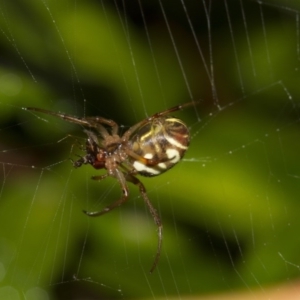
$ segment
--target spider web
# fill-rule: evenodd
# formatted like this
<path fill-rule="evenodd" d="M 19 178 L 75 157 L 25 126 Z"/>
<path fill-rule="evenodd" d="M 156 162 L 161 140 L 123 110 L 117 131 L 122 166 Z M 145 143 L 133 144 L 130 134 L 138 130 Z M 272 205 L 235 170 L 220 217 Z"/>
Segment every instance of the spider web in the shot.
<path fill-rule="evenodd" d="M 0 35 L 1 47 L 0 82 L 0 221 L 0 299 L 58 299 L 143 298 L 182 298 L 196 296 L 206 299 L 297 299 L 300 295 L 297 279 L 300 275 L 300 262 L 298 238 L 299 216 L 299 95 L 300 26 L 299 21 L 300 5 L 295 1 L 204 1 L 181 0 L 173 1 L 74 1 L 10 1 L 0 0 Z M 157 244 L 156 227 L 135 186 L 130 185 L 130 201 L 101 218 L 87 218 L 81 210 L 99 210 L 120 197 L 120 189 L 116 180 L 92 181 L 90 177 L 101 173 L 87 166 L 74 170 L 70 161 L 80 155 L 86 139 L 81 127 L 50 116 L 25 111 L 24 107 L 38 107 L 79 116 L 100 116 L 113 119 L 120 125 L 122 132 L 145 117 L 179 104 L 200 99 L 200 105 L 173 114 L 189 125 L 192 137 L 191 144 L 183 161 L 173 169 L 155 178 L 140 178 L 147 188 L 149 197 L 161 216 L 164 228 L 163 250 L 157 269 L 149 275 Z"/>

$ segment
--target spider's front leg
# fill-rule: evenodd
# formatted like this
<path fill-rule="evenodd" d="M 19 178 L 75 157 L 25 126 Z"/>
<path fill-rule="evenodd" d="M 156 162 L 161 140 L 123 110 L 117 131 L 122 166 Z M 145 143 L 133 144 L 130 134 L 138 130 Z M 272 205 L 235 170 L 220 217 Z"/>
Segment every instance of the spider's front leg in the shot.
<path fill-rule="evenodd" d="M 83 212 L 87 215 L 93 217 L 100 216 L 123 204 L 123 203 L 127 201 L 129 194 L 129 192 L 124 175 L 120 170 L 116 169 L 113 171 L 113 175 L 118 181 L 120 183 L 123 194 L 123 196 L 112 204 L 106 207 L 102 210 L 101 211 L 89 212 L 84 210 Z M 95 176 L 91 178 L 97 180 L 101 180 L 109 176 L 109 174 L 107 173 L 101 176 Z"/>
<path fill-rule="evenodd" d="M 101 124 L 103 124 L 111 127 L 113 131 L 113 133 L 117 134 L 118 130 L 118 126 L 116 122 L 112 120 L 101 117 L 84 117 L 82 118 L 76 117 L 62 113 L 52 111 L 40 108 L 30 107 L 26 107 L 25 110 L 39 112 L 57 117 L 58 117 L 67 121 L 73 123 L 92 128 L 94 128 L 107 135 L 107 132 Z"/>

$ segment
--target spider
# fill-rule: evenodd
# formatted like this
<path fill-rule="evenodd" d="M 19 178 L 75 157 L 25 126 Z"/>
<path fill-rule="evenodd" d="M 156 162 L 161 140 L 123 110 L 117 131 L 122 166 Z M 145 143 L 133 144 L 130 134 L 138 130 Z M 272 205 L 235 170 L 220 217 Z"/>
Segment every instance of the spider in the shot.
<path fill-rule="evenodd" d="M 141 195 L 153 218 L 158 230 L 158 243 L 157 250 L 150 273 L 153 272 L 159 260 L 162 246 L 163 233 L 163 226 L 157 210 L 154 208 L 149 199 L 143 184 L 135 175 L 140 175 L 150 177 L 159 175 L 165 172 L 171 168 L 181 160 L 189 145 L 190 139 L 189 131 L 184 122 L 168 115 L 171 113 L 199 103 L 195 101 L 179 105 L 155 114 L 139 122 L 131 127 L 122 135 L 119 134 L 119 126 L 115 121 L 101 117 L 88 117 L 80 118 L 39 108 L 28 107 L 26 110 L 48 114 L 82 126 L 89 129 L 84 130 L 87 136 L 85 148 L 86 155 L 77 160 L 72 163 L 75 168 L 81 167 L 84 164 L 89 164 L 96 169 L 106 169 L 106 173 L 99 176 L 93 176 L 92 179 L 100 181 L 109 176 L 116 178 L 120 185 L 122 190 L 122 197 L 100 211 L 83 211 L 86 215 L 94 217 L 102 215 L 121 205 L 128 200 L 129 194 L 127 182 L 130 182 L 138 186 Z"/>

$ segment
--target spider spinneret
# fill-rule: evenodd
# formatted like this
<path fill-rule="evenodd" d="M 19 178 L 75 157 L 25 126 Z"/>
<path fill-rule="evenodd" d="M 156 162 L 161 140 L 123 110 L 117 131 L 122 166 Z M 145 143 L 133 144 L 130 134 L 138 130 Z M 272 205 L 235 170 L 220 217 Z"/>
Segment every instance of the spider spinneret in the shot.
<path fill-rule="evenodd" d="M 112 120 L 99 117 L 88 117 L 80 118 L 39 108 L 28 107 L 27 110 L 48 114 L 82 126 L 89 129 L 84 130 L 87 136 L 85 149 L 86 155 L 73 162 L 73 166 L 77 168 L 85 164 L 89 164 L 96 169 L 106 169 L 108 173 L 98 176 L 93 176 L 92 179 L 99 181 L 109 176 L 116 178 L 120 185 L 123 193 L 122 197 L 107 207 L 100 211 L 91 212 L 83 211 L 89 216 L 99 216 L 104 214 L 119 206 L 128 200 L 129 192 L 127 182 L 130 182 L 138 186 L 141 195 L 151 214 L 158 229 L 158 243 L 157 250 L 153 264 L 150 271 L 152 274 L 157 264 L 160 256 L 162 244 L 162 234 L 163 226 L 158 213 L 151 203 L 147 195 L 146 190 L 143 184 L 135 175 L 140 175 L 150 177 L 159 175 L 170 169 L 182 159 L 189 145 L 190 139 L 189 131 L 184 122 L 179 119 L 169 116 L 170 113 L 180 110 L 193 105 L 197 105 L 200 101 L 195 101 L 173 107 L 164 111 L 155 114 L 139 122 L 131 127 L 121 136 L 119 134 L 119 127 L 117 123 Z"/>

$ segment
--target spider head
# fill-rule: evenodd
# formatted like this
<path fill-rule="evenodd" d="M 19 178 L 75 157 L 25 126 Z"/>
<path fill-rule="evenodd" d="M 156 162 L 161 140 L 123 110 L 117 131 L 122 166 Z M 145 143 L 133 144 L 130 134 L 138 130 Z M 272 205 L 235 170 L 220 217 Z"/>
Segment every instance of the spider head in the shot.
<path fill-rule="evenodd" d="M 104 149 L 99 146 L 97 142 L 96 143 L 94 139 L 88 138 L 86 142 L 86 148 L 85 146 L 86 155 L 82 157 L 81 155 L 77 161 L 73 162 L 73 166 L 76 168 L 80 167 L 84 164 L 88 164 L 92 165 L 95 169 L 100 169 L 105 168 L 105 163 L 107 155 L 107 153 Z"/>
<path fill-rule="evenodd" d="M 106 158 L 107 157 L 106 153 L 103 149 L 99 149 L 99 152 L 96 154 L 92 153 L 88 153 L 88 154 L 73 162 L 73 166 L 76 168 L 80 167 L 84 164 L 88 164 L 92 165 L 95 169 L 100 169 L 105 168 L 105 164 Z"/>
<path fill-rule="evenodd" d="M 100 169 L 105 168 L 105 164 L 107 155 L 107 152 L 100 148 L 98 148 L 98 151 L 92 163 L 89 163 L 96 169 Z"/>

